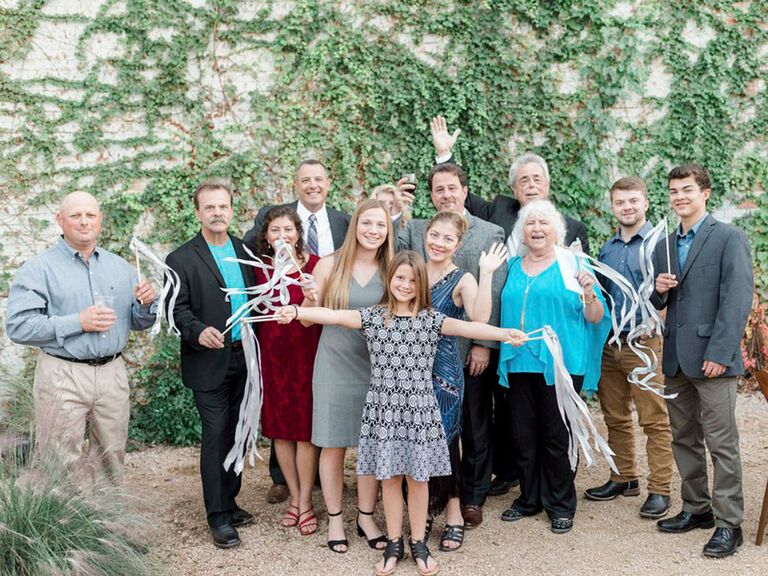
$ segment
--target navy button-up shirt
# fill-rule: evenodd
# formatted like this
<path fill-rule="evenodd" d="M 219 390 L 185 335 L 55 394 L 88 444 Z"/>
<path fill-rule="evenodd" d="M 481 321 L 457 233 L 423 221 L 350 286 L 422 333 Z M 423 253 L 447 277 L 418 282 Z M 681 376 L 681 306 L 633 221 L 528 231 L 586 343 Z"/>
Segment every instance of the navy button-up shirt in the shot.
<path fill-rule="evenodd" d="M 623 241 L 620 228 L 616 234 L 603 245 L 598 256 L 599 261 L 606 264 L 618 272 L 628 280 L 637 291 L 643 280 L 639 259 L 640 248 L 653 228 L 647 221 L 640 230 L 627 242 Z M 613 299 L 613 305 L 617 311 L 621 311 L 624 301 L 624 294 L 616 284 L 604 277 L 600 277 L 604 287 Z M 636 318 L 639 323 L 642 317 L 638 310 Z"/>

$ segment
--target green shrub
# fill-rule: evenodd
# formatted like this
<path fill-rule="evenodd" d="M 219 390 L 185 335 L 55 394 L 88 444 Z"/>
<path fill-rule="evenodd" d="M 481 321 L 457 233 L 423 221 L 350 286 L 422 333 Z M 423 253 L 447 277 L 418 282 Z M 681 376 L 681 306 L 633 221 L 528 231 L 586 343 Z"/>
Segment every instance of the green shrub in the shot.
<path fill-rule="evenodd" d="M 56 574 L 85 574 L 139 576 L 158 574 L 158 567 L 146 558 L 145 548 L 134 539 L 132 534 L 138 534 L 139 520 L 125 509 L 113 486 L 87 491 L 88 497 L 82 496 L 57 465 L 49 460 L 46 465 L 38 462 L 34 468 L 0 470 L 0 573 L 10 576 L 30 576 Z"/>
<path fill-rule="evenodd" d="M 185 388 L 181 380 L 178 338 L 163 333 L 155 340 L 155 351 L 149 358 L 146 364 L 134 376 L 132 415 L 129 436 L 133 440 L 145 443 L 168 443 L 176 445 L 190 445 L 200 442 L 201 425 L 191 390 Z"/>

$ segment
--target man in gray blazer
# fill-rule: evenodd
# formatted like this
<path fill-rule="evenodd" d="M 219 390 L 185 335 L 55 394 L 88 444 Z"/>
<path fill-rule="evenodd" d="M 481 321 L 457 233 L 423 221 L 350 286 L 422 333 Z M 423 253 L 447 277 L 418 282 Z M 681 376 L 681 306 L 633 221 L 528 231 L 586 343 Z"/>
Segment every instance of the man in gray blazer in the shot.
<path fill-rule="evenodd" d="M 675 167 L 667 177 L 672 208 L 680 219 L 680 224 L 668 238 L 668 259 L 666 242 L 659 243 L 655 249 L 656 287 L 652 300 L 657 309 L 667 308 L 664 334 L 663 367 L 667 394 L 676 394 L 676 398 L 667 400 L 672 431 L 673 454 L 682 479 L 682 511 L 675 517 L 657 522 L 662 532 L 682 533 L 697 528 L 717 528 L 702 552 L 708 557 L 722 557 L 732 555 L 743 542 L 741 525 L 743 513 L 742 472 L 735 416 L 737 377 L 744 372 L 740 344 L 753 299 L 753 273 L 750 251 L 744 232 L 718 221 L 707 213 L 706 203 L 711 193 L 710 175 L 705 168 L 696 163 Z M 710 452 L 714 468 L 713 491 L 709 493 L 705 444 Z"/>
<path fill-rule="evenodd" d="M 492 392 L 497 381 L 495 365 L 498 361 L 498 342 L 459 340 L 460 351 L 465 365 L 465 390 L 463 410 L 462 441 L 461 499 L 462 511 L 467 527 L 472 528 L 482 524 L 482 508 L 491 483 L 492 449 Z M 454 264 L 479 279 L 479 260 L 482 251 L 488 251 L 494 243 L 503 243 L 505 238 L 503 228 L 471 215 L 465 211 L 464 204 L 468 191 L 467 178 L 462 169 L 453 163 L 436 164 L 429 173 L 428 181 L 432 202 L 438 211 L 448 210 L 464 214 L 468 222 L 468 228 L 454 257 Z M 409 249 L 418 252 L 426 259 L 425 240 L 427 220 L 411 220 L 399 233 L 398 249 Z M 504 264 L 494 273 L 492 287 L 493 306 L 489 323 L 498 327 L 500 315 L 500 294 L 507 276 L 507 268 Z"/>

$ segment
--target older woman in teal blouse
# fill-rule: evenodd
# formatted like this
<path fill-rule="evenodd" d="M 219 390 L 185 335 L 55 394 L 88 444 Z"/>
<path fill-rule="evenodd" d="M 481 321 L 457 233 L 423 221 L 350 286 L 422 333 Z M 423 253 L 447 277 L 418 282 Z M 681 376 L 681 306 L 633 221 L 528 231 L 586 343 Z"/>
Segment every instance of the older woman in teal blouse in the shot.
<path fill-rule="evenodd" d="M 569 251 L 562 248 L 565 235 L 565 220 L 553 205 L 544 199 L 527 203 L 521 210 L 514 230 L 522 255 L 510 259 L 508 276 L 501 298 L 501 327 L 519 329 L 527 333 L 549 326 L 555 331 L 562 346 L 564 362 L 576 389 L 595 389 L 600 373 L 600 354 L 610 328 L 610 316 L 603 296 L 595 287 L 595 278 L 591 270 Z M 573 472 L 568 458 L 569 434 L 558 408 L 554 384 L 554 361 L 543 341 L 534 339 L 517 348 L 501 345 L 498 373 L 501 385 L 508 388 L 512 440 L 520 473 L 520 495 L 502 515 L 502 520 L 514 521 L 546 511 L 550 519 L 552 532 L 563 533 L 571 530 L 577 502 Z"/>

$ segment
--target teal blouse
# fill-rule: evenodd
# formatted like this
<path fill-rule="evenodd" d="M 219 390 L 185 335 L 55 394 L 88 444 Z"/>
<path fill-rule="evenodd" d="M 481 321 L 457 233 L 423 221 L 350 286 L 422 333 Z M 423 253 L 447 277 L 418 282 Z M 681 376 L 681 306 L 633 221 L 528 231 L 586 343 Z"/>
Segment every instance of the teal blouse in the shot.
<path fill-rule="evenodd" d="M 598 292 L 598 297 L 604 309 L 604 315 L 601 321 L 595 324 L 589 323 L 584 319 L 584 306 L 577 293 L 566 289 L 557 260 L 537 276 L 528 277 L 522 269 L 522 257 L 515 257 L 509 261 L 509 272 L 501 297 L 501 326 L 530 332 L 548 325 L 555 331 L 561 344 L 566 368 L 571 375 L 584 376 L 583 390 L 596 391 L 601 368 L 602 350 L 611 327 L 610 314 L 603 295 Z M 516 348 L 508 344 L 501 343 L 498 373 L 501 386 L 509 387 L 507 374 L 527 372 L 543 374 L 547 384 L 554 385 L 554 361 L 543 340 L 534 340 Z M 520 326 L 524 306 L 524 326 Z"/>

